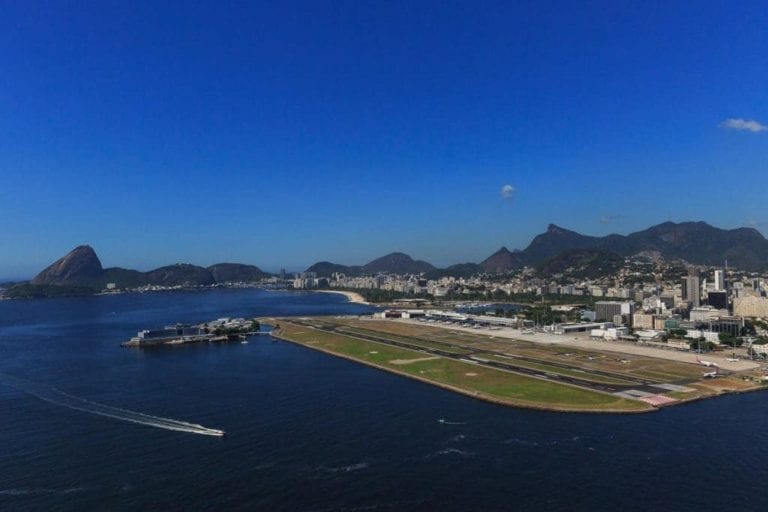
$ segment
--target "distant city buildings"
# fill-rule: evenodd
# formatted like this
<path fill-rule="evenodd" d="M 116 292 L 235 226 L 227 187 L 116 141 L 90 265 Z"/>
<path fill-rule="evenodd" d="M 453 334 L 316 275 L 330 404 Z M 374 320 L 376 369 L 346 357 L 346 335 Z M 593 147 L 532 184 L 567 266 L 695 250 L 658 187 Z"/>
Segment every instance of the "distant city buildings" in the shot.
<path fill-rule="evenodd" d="M 624 266 L 614 274 L 592 278 L 561 275 L 542 276 L 536 269 L 526 268 L 505 274 L 483 274 L 468 276 L 447 276 L 431 278 L 426 273 L 418 275 L 383 273 L 352 277 L 342 273 L 320 276 L 307 272 L 294 276 L 293 287 L 299 289 L 327 288 L 356 289 L 376 289 L 402 293 L 404 297 L 430 295 L 437 301 L 487 300 L 491 304 L 506 297 L 522 296 L 521 301 L 550 303 L 552 312 L 557 312 L 561 321 L 541 328 L 564 334 L 586 331 L 601 339 L 661 343 L 670 348 L 688 349 L 694 342 L 721 343 L 721 333 L 739 336 L 756 332 L 750 318 L 768 318 L 768 275 L 717 268 L 681 268 L 678 263 L 635 261 L 628 257 Z M 569 312 L 575 308 L 568 302 L 571 297 L 578 316 L 568 318 L 551 303 L 556 296 L 566 304 L 561 311 Z M 756 336 L 768 337 L 768 331 L 758 327 Z M 508 322 L 500 317 L 495 321 L 487 321 L 488 325 Z M 408 315 L 421 315 L 419 311 L 407 311 Z M 518 319 L 521 326 L 526 321 L 534 321 Z M 477 317 L 473 321 L 488 320 Z"/>
<path fill-rule="evenodd" d="M 296 275 L 293 281 L 293 289 L 311 289 L 327 287 L 329 281 L 325 278 L 318 278 L 316 272 L 303 272 Z"/>

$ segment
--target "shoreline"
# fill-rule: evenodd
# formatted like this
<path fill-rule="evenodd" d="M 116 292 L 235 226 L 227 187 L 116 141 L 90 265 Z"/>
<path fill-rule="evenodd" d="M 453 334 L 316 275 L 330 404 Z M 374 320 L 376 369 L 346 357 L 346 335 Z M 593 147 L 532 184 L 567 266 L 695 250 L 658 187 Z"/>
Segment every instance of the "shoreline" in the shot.
<path fill-rule="evenodd" d="M 579 414 L 644 414 L 658 411 L 661 407 L 648 404 L 644 407 L 639 409 L 628 409 L 607 407 L 603 408 L 557 403 L 545 404 L 532 401 L 498 397 L 487 393 L 457 386 L 413 374 L 337 351 L 294 339 L 285 334 L 281 328 L 270 330 L 270 335 L 276 339 L 298 345 L 304 348 L 324 353 L 331 356 L 351 361 L 362 365 L 457 393 L 471 398 L 501 406 L 525 409 L 560 413 Z M 276 318 L 261 318 L 265 323 L 274 327 Z M 581 389 L 586 389 L 575 385 L 562 383 L 562 385 Z M 525 376 L 511 371 L 509 373 Z"/>
<path fill-rule="evenodd" d="M 647 408 L 634 410 L 628 409 L 597 409 L 569 407 L 560 405 L 544 405 L 533 402 L 515 401 L 498 398 L 487 394 L 458 387 L 448 384 L 411 374 L 351 356 L 291 339 L 278 332 L 271 332 L 270 335 L 274 338 L 329 355 L 357 363 L 362 365 L 457 393 L 470 398 L 497 405 L 515 408 L 551 412 L 575 414 L 645 414 L 659 411 L 658 407 L 651 406 Z"/>
<path fill-rule="evenodd" d="M 354 303 L 366 305 L 370 305 L 370 303 L 366 301 L 363 296 L 356 292 L 337 290 L 309 290 L 318 293 L 329 293 L 345 295 L 350 303 Z M 296 291 L 301 291 L 300 289 Z"/>
<path fill-rule="evenodd" d="M 724 382 L 718 386 L 710 386 L 704 378 L 691 383 L 691 396 L 669 396 L 674 402 L 662 403 L 654 403 L 646 402 L 645 407 L 635 409 L 625 408 L 618 404 L 611 404 L 607 407 L 565 401 L 553 403 L 547 401 L 529 400 L 522 397 L 495 396 L 484 391 L 440 381 L 377 362 L 334 348 L 319 345 L 310 341 L 293 337 L 286 329 L 279 328 L 270 333 L 275 338 L 292 343 L 366 366 L 445 389 L 476 399 L 495 404 L 517 408 L 566 413 L 609 414 L 640 414 L 725 395 L 744 393 L 768 389 L 766 385 L 754 379 L 742 378 L 743 382 Z M 606 394 L 615 395 L 612 391 L 598 390 L 572 383 L 559 382 L 560 385 Z M 289 326 L 326 332 L 317 326 L 292 324 L 289 318 L 281 318 Z M 343 336 L 362 341 L 378 344 L 375 340 L 359 339 L 351 333 L 337 333 Z M 263 318 L 264 323 L 273 325 L 277 318 Z M 527 377 L 531 376 L 512 370 L 505 370 L 512 374 Z"/>

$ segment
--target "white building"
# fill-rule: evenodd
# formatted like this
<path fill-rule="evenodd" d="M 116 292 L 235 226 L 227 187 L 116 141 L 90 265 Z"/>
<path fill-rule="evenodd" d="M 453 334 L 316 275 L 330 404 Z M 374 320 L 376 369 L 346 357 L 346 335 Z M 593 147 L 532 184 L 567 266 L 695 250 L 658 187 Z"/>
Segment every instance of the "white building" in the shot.
<path fill-rule="evenodd" d="M 590 337 L 595 338 L 600 338 L 608 340 L 617 340 L 621 337 L 628 334 L 628 327 L 607 327 L 605 328 L 592 329 L 590 332 Z"/>
<path fill-rule="evenodd" d="M 705 341 L 710 342 L 717 344 L 720 344 L 719 333 L 715 332 L 698 330 L 699 329 L 691 329 L 693 330 L 688 330 L 685 337 L 694 340 L 700 338 L 704 338 Z"/>
<path fill-rule="evenodd" d="M 590 334 L 596 330 L 601 330 L 614 327 L 613 323 L 609 322 L 593 322 L 591 323 L 566 323 L 556 324 L 553 332 L 556 334 L 569 334 L 579 332 L 585 332 L 590 331 Z"/>
<path fill-rule="evenodd" d="M 693 307 L 690 312 L 690 320 L 693 322 L 705 322 L 720 316 L 727 316 L 727 310 L 723 315 L 723 312 L 710 306 Z"/>
<path fill-rule="evenodd" d="M 638 340 L 644 342 L 657 341 L 661 339 L 663 333 L 664 332 L 650 329 L 640 330 L 634 332 L 638 336 Z"/>
<path fill-rule="evenodd" d="M 623 336 L 628 334 L 629 331 L 627 327 L 615 327 L 606 329 L 605 334 L 605 340 L 616 340 Z"/>
<path fill-rule="evenodd" d="M 714 271 L 714 291 L 725 291 L 725 286 L 724 271 L 720 269 Z"/>

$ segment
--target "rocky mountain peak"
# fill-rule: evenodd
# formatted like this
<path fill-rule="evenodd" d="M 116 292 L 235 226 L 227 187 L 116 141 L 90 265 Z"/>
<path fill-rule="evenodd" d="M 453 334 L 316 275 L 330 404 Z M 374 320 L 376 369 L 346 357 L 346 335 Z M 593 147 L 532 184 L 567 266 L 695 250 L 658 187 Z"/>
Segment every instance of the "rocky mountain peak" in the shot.
<path fill-rule="evenodd" d="M 31 282 L 32 284 L 49 285 L 58 285 L 77 284 L 88 281 L 100 279 L 103 269 L 101 262 L 92 247 L 85 245 L 81 245 L 40 272 Z"/>

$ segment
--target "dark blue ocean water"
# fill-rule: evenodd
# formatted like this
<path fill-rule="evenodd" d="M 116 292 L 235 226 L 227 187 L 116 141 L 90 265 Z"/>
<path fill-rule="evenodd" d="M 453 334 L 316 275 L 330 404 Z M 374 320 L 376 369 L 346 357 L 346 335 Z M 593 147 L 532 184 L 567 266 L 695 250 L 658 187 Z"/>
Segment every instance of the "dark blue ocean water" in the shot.
<path fill-rule="evenodd" d="M 768 510 L 768 393 L 724 397 L 638 416 L 575 415 L 525 411 L 492 405 L 263 336 L 247 344 L 201 345 L 146 351 L 119 348 L 119 343 L 145 327 L 180 321 L 196 322 L 222 316 L 359 313 L 367 310 L 337 295 L 231 290 L 200 293 L 148 294 L 90 298 L 0 302 L 0 373 L 26 379 L 98 403 L 226 430 L 227 436 L 219 438 L 152 428 L 57 406 L 0 382 L 0 510 L 284 510 L 288 511 L 365 510 L 623 510 Z"/>

